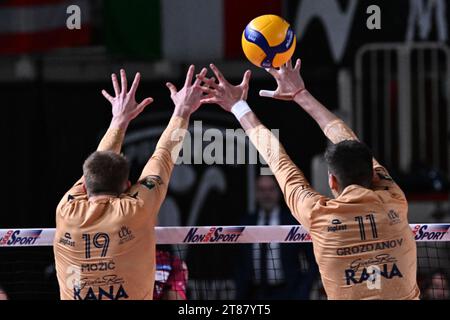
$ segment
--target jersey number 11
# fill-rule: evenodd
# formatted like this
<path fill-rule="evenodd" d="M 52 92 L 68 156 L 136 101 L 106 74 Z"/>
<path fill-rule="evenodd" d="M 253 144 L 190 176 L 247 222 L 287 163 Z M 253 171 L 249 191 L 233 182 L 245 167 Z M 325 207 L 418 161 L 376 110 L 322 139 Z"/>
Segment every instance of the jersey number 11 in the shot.
<path fill-rule="evenodd" d="M 378 237 L 376 225 L 375 220 L 375 218 L 373 214 L 369 214 L 365 216 L 365 219 L 369 221 L 370 223 L 371 230 L 373 239 L 377 239 Z M 355 219 L 358 223 L 359 224 L 360 234 L 361 240 L 366 240 L 366 235 L 364 221 L 364 217 L 362 216 L 356 216 Z"/>

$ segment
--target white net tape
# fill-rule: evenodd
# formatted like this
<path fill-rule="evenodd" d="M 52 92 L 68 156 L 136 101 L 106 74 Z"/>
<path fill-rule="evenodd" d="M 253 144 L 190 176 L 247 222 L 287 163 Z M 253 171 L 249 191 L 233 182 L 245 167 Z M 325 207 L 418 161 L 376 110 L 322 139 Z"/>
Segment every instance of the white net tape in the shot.
<path fill-rule="evenodd" d="M 300 225 L 293 225 L 289 226 L 223 226 L 179 227 L 156 227 L 156 236 L 157 244 L 219 244 L 242 243 L 292 243 L 311 242 L 309 233 Z M 55 228 L 38 228 L 34 229 L 0 229 L 0 247 L 19 247 L 42 246 L 52 246 L 55 233 Z M 412 231 L 415 236 L 416 241 L 420 242 L 433 241 L 431 242 L 450 241 L 450 223 L 443 224 L 411 224 L 410 226 Z"/>

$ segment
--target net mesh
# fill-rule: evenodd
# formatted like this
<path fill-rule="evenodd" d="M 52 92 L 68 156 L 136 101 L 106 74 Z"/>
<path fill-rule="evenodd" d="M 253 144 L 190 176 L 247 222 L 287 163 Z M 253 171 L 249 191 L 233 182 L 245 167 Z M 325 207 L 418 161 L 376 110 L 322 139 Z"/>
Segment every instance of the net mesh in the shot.
<path fill-rule="evenodd" d="M 326 299 L 312 251 L 309 235 L 299 226 L 244 226 L 240 227 L 157 227 L 157 270 L 155 292 L 160 290 L 159 298 L 166 299 L 212 300 L 259 299 Z M 4 291 L 11 300 L 31 299 L 48 300 L 59 299 L 59 291 L 54 266 L 52 244 L 54 229 L 35 229 L 41 232 L 34 232 L 35 237 L 14 244 L 10 237 L 5 241 L 5 235 L 15 233 L 29 234 L 29 230 L 22 229 L 0 230 L 0 298 Z M 450 261 L 450 243 L 449 224 L 420 224 L 411 226 L 417 242 L 418 264 L 418 280 L 422 299 L 450 299 L 449 285 Z M 167 291 L 172 291 L 172 295 L 167 295 Z"/>

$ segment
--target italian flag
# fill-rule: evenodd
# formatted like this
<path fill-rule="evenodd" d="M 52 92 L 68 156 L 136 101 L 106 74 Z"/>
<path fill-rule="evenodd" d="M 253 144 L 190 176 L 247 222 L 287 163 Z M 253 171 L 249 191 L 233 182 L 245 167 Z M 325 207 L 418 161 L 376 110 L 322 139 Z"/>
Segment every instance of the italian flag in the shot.
<path fill-rule="evenodd" d="M 105 41 L 109 52 L 120 55 L 154 59 L 165 58 L 174 61 L 186 61 L 207 60 L 227 58 L 244 58 L 241 48 L 241 38 L 243 30 L 252 19 L 262 14 L 282 14 L 282 0 L 269 1 L 255 0 L 133 0 L 129 1 L 119 0 L 107 0 L 105 4 Z"/>

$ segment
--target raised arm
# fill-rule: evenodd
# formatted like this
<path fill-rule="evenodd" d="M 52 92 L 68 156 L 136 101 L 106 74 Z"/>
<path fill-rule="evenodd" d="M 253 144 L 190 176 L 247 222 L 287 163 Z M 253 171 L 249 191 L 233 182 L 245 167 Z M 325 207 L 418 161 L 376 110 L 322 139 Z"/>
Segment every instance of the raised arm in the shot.
<path fill-rule="evenodd" d="M 102 95 L 112 104 L 112 119 L 109 128 L 98 146 L 97 151 L 112 151 L 116 153 L 120 153 L 125 133 L 130 122 L 139 114 L 143 111 L 146 106 L 153 102 L 153 98 L 147 98 L 138 104 L 135 99 L 135 95 L 140 81 L 140 73 L 137 73 L 129 92 L 127 89 L 127 80 L 125 70 L 120 70 L 121 80 L 121 89 L 119 86 L 118 80 L 116 75 L 112 73 L 112 80 L 115 94 L 114 98 L 104 90 L 102 90 Z"/>
<path fill-rule="evenodd" d="M 171 97 L 175 105 L 175 109 L 168 125 L 157 143 L 156 149 L 144 168 L 139 180 L 144 183 L 147 182 L 154 184 L 162 185 L 166 190 L 174 164 L 178 156 L 188 126 L 190 115 L 200 107 L 203 93 L 200 86 L 201 82 L 198 78 L 192 84 L 195 68 L 192 64 L 188 70 L 184 86 L 179 92 L 171 82 L 166 84 L 171 93 Z M 200 74 L 205 75 L 207 71 L 204 67 Z"/>
<path fill-rule="evenodd" d="M 104 90 L 102 90 L 102 95 L 112 104 L 112 119 L 108 129 L 101 141 L 96 151 L 111 151 L 116 153 L 120 153 L 125 133 L 130 122 L 142 112 L 146 106 L 153 102 L 153 98 L 147 98 L 138 104 L 135 100 L 135 96 L 140 80 L 140 74 L 137 72 L 130 91 L 127 91 L 127 82 L 125 70 L 121 69 L 120 71 L 121 77 L 121 84 L 122 88 L 120 88 L 116 75 L 112 73 L 112 80 L 115 94 L 114 98 Z M 68 194 L 72 195 L 85 195 L 86 191 L 83 185 L 84 183 L 84 177 L 81 177 L 72 187 L 62 199 L 59 205 L 61 205 L 68 201 Z"/>
<path fill-rule="evenodd" d="M 345 140 L 359 140 L 355 133 L 345 124 L 343 120 L 330 111 L 313 96 L 306 88 L 300 73 L 301 65 L 301 60 L 297 59 L 295 67 L 292 67 L 292 61 L 288 62 L 279 69 L 266 69 L 275 79 L 277 83 L 277 87 L 275 91 L 261 90 L 259 94 L 263 97 L 268 97 L 280 100 L 290 101 L 294 101 L 313 118 L 320 127 L 328 139 L 335 144 Z M 373 158 L 374 167 L 379 166 L 377 161 Z"/>
<path fill-rule="evenodd" d="M 223 109 L 234 114 L 246 132 L 252 142 L 269 166 L 276 178 L 285 198 L 285 200 L 293 215 L 308 229 L 310 225 L 310 215 L 312 211 L 312 207 L 319 201 L 326 199 L 311 188 L 303 173 L 291 160 L 275 135 L 263 125 L 252 111 L 246 102 L 249 85 L 250 75 L 250 71 L 247 71 L 241 84 L 237 86 L 231 85 L 223 76 L 216 66 L 210 65 L 220 83 L 215 82 L 214 78 L 210 79 L 199 76 L 206 84 L 203 90 L 208 94 L 202 102 L 219 104 Z"/>
<path fill-rule="evenodd" d="M 334 144 L 344 140 L 353 139 L 357 139 L 354 133 L 334 114 L 330 111 L 311 95 L 307 90 L 300 74 L 301 60 L 297 59 L 295 67 L 292 67 L 292 61 L 288 62 L 279 69 L 275 69 L 271 68 L 266 70 L 273 76 L 277 83 L 276 91 L 262 90 L 258 93 L 263 97 L 268 97 L 280 100 L 290 101 L 294 101 L 300 105 L 317 123 L 327 136 Z M 343 124 L 336 126 L 336 130 L 329 130 L 331 124 L 339 122 Z"/>
<path fill-rule="evenodd" d="M 281 100 L 294 101 L 299 105 L 315 120 L 329 140 L 335 144 L 345 140 L 359 140 L 350 127 L 345 124 L 343 120 L 339 118 L 329 110 L 309 93 L 300 74 L 301 60 L 297 59 L 295 67 L 292 67 L 291 61 L 282 66 L 279 70 L 273 69 L 266 69 L 275 79 L 277 83 L 276 91 L 260 90 L 260 96 L 273 98 Z M 404 197 L 402 192 L 389 175 L 387 169 L 382 166 L 373 157 L 374 178 L 372 184 L 374 188 L 379 188 L 384 189 L 387 187 Z"/>

